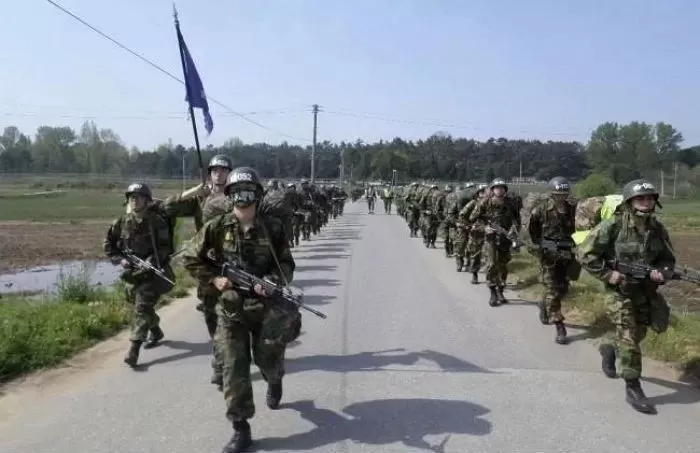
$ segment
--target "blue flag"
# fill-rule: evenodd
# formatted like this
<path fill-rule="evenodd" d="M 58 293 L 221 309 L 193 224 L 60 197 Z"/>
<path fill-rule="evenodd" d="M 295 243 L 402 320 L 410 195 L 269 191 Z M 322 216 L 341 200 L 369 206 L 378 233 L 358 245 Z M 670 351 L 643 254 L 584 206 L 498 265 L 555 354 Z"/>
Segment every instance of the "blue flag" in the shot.
<path fill-rule="evenodd" d="M 184 74 L 187 92 L 186 101 L 190 104 L 192 108 L 198 108 L 202 109 L 204 118 L 205 128 L 210 135 L 213 129 L 213 120 L 210 114 L 207 99 L 202 82 L 186 44 L 178 26 L 177 32 L 180 48 L 183 56 L 184 64 Z M 191 100 L 189 95 L 191 93 Z"/>

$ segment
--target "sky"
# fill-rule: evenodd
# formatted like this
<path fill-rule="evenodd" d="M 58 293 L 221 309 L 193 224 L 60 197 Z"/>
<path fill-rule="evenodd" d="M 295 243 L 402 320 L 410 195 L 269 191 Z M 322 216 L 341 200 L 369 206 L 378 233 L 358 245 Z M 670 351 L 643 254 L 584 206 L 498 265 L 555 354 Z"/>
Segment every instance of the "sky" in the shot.
<path fill-rule="evenodd" d="M 371 142 L 396 138 L 422 139 L 438 131 L 481 140 L 493 137 L 585 141 L 601 122 L 666 121 L 682 132 L 689 147 L 700 143 L 700 60 L 698 56 L 700 1 L 690 0 L 393 0 L 177 0 L 181 29 L 208 95 L 225 106 L 209 101 L 215 127 L 210 137 L 204 132 L 201 112 L 195 112 L 203 145 L 219 145 L 233 136 L 251 142 L 310 144 L 312 135 L 311 104 L 319 104 L 318 140 Z M 170 140 L 190 147 L 194 142 L 187 114 L 184 86 L 120 48 L 44 0 L 4 1 L 0 61 L 0 127 L 15 125 L 32 136 L 40 125 L 79 127 L 86 119 L 116 132 L 127 145 L 150 149 Z M 173 21 L 171 0 L 54 0 L 68 10 L 181 79 L 182 73 Z M 264 126 L 259 128 L 234 114 L 239 112 Z"/>

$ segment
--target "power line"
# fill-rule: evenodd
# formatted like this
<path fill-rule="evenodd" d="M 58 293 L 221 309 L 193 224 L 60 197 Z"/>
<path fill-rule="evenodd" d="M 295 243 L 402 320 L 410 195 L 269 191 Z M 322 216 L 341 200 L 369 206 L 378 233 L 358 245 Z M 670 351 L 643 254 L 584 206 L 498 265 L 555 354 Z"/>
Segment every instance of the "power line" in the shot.
<path fill-rule="evenodd" d="M 59 4 L 52 0 L 45 0 L 50 4 L 100 35 L 122 49 L 141 60 L 165 75 L 185 86 L 185 82 L 165 69 L 139 53 L 131 49 L 108 35 L 65 8 Z M 249 118 L 245 115 L 234 110 L 225 104 L 207 95 L 208 100 L 230 112 L 232 114 L 256 126 L 271 132 L 296 140 L 311 142 L 308 139 L 297 137 L 269 127 L 263 124 Z"/>
<path fill-rule="evenodd" d="M 493 130 L 492 128 L 484 128 L 468 125 L 462 125 L 426 120 L 415 120 L 405 119 L 369 113 L 346 111 L 348 110 L 329 110 L 325 112 L 334 115 L 377 120 L 398 123 L 425 126 L 449 129 L 476 130 L 482 131 Z M 549 132 L 548 135 L 571 137 L 580 135 L 580 133 L 572 131 L 570 132 Z M 532 133 L 535 131 L 529 130 L 517 130 L 514 132 L 527 133 Z"/>

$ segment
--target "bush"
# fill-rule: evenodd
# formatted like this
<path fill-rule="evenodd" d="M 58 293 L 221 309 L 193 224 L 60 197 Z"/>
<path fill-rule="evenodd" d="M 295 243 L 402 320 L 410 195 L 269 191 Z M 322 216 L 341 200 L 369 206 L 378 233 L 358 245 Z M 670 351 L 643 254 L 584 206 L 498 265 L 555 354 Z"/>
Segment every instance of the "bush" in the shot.
<path fill-rule="evenodd" d="M 619 190 L 615 182 L 603 175 L 594 173 L 575 185 L 574 189 L 574 193 L 579 199 L 583 199 L 598 196 L 603 196 L 617 193 Z"/>
<path fill-rule="evenodd" d="M 101 300 L 105 294 L 105 289 L 92 285 L 91 276 L 96 266 L 92 263 L 84 262 L 78 272 L 67 274 L 63 268 L 59 269 L 57 297 L 60 302 L 69 302 L 82 304 L 97 300 Z"/>

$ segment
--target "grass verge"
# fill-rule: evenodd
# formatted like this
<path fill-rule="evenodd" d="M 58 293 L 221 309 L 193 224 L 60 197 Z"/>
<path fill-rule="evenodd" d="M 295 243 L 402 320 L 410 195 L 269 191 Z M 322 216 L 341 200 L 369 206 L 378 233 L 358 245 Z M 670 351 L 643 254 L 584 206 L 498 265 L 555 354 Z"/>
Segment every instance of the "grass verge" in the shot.
<path fill-rule="evenodd" d="M 85 269 L 77 274 L 60 276 L 57 295 L 50 297 L 15 297 L 3 298 L 0 304 L 0 384 L 25 373 L 57 365 L 81 351 L 116 334 L 130 323 L 134 307 L 124 302 L 123 285 L 117 284 L 112 288 L 106 289 L 89 285 L 89 270 Z M 174 299 L 186 296 L 195 282 L 180 266 L 175 269 L 177 286 L 159 302 L 159 307 L 168 304 Z"/>
<path fill-rule="evenodd" d="M 700 380 L 700 316 L 692 314 L 683 313 L 673 310 L 670 327 L 664 334 L 657 334 L 650 329 L 642 345 L 643 354 L 648 357 L 670 363 L 681 371 L 681 379 L 695 378 Z M 573 324 L 586 330 L 585 337 L 591 339 L 612 335 L 614 328 L 607 317 L 606 308 L 610 295 L 605 293 L 602 284 L 583 270 L 579 281 L 573 282 L 571 290 L 563 303 L 563 310 L 569 324 Z M 535 259 L 523 250 L 514 256 L 510 266 L 511 272 L 519 279 L 514 289 L 528 299 L 537 300 L 541 297 L 543 288 L 539 282 L 539 265 Z"/>

